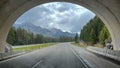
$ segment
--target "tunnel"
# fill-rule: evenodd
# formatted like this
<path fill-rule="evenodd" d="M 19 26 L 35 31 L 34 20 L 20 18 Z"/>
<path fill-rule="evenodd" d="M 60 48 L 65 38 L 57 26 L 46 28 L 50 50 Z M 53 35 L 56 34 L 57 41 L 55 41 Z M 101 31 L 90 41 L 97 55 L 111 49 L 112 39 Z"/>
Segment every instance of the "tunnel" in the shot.
<path fill-rule="evenodd" d="M 45 4 L 43 3 L 56 2 L 67 2 L 77 4 L 82 6 L 90 10 L 96 14 L 104 23 L 108 29 L 110 33 L 112 38 L 112 43 L 115 51 L 116 50 L 120 50 L 120 0 L 1 0 L 0 3 L 0 53 L 4 53 L 5 51 L 6 46 L 8 45 L 6 41 L 7 36 L 9 31 L 13 24 L 17 19 L 19 17 L 25 12 L 30 9 L 38 5 Z"/>

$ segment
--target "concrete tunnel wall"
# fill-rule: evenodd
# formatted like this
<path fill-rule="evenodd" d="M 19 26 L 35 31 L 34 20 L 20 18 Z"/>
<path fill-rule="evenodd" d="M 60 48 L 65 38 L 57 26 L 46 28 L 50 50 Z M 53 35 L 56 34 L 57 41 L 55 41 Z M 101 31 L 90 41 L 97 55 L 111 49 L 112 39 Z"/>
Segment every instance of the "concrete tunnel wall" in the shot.
<path fill-rule="evenodd" d="M 107 27 L 112 37 L 112 42 L 114 46 L 114 50 L 120 50 L 120 0 L 1 0 L 0 3 L 0 53 L 4 53 L 5 52 L 5 48 L 7 44 L 6 41 L 7 36 L 10 29 L 13 23 L 15 22 L 18 17 L 28 10 L 38 5 L 51 2 L 68 2 L 77 4 L 89 9 L 90 10 L 94 12 L 97 16 L 101 18 L 101 19 Z"/>

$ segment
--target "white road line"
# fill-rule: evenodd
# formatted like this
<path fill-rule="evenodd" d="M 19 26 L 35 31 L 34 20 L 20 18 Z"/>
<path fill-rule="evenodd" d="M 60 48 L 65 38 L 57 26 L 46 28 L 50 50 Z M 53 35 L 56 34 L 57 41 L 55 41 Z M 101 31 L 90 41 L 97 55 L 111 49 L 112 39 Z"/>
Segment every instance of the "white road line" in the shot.
<path fill-rule="evenodd" d="M 41 61 L 37 62 L 35 65 L 34 64 L 32 68 L 34 68 L 43 61 L 39 60 Z"/>
<path fill-rule="evenodd" d="M 73 49 L 71 45 L 70 48 L 75 56 L 81 61 L 86 68 L 90 68 L 92 67 L 88 67 L 91 65 L 88 66 L 87 62 L 86 64 L 85 61 L 81 58 L 82 57 L 77 54 L 75 49 L 74 48 Z"/>

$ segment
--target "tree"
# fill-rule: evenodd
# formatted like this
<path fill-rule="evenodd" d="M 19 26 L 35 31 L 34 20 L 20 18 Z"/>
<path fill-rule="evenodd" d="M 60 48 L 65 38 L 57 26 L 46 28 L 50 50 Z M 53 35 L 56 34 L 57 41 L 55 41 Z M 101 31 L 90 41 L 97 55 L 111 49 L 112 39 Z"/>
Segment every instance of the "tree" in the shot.
<path fill-rule="evenodd" d="M 89 39 L 90 44 L 94 44 L 96 41 L 95 31 L 92 29 L 90 33 L 90 37 L 88 37 Z"/>
<path fill-rule="evenodd" d="M 79 43 L 79 36 L 77 32 L 74 39 L 75 41 L 75 43 Z"/>
<path fill-rule="evenodd" d="M 104 26 L 100 33 L 99 38 L 100 43 L 104 45 L 105 43 L 105 39 L 109 39 L 110 38 L 110 34 L 107 28 Z"/>
<path fill-rule="evenodd" d="M 7 41 L 8 42 L 13 45 L 17 42 L 17 38 L 15 28 L 13 26 L 9 32 L 9 33 L 7 37 L 8 38 Z"/>
<path fill-rule="evenodd" d="M 95 43 L 101 42 L 103 45 L 105 38 L 106 40 L 109 36 L 110 37 L 109 31 L 107 29 L 102 21 L 99 17 L 96 16 L 88 22 L 83 28 L 81 31 L 80 38 L 80 40 L 82 40 L 86 42 L 92 43 L 93 44 L 97 44 Z"/>
<path fill-rule="evenodd" d="M 51 37 L 46 37 L 40 34 L 35 34 L 26 30 L 22 28 L 16 28 L 12 27 L 9 33 L 7 38 L 7 42 L 13 45 L 21 45 L 34 44 L 44 43 L 55 42 L 68 42 L 73 41 L 73 37 L 65 36 L 61 36 L 57 38 Z"/>

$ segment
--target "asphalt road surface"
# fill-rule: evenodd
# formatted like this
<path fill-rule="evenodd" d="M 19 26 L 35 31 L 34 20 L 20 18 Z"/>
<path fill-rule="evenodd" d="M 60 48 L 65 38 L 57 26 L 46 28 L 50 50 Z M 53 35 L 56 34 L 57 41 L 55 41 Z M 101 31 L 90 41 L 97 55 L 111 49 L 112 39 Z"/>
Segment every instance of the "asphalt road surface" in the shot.
<path fill-rule="evenodd" d="M 73 44 L 67 43 L 59 43 L 59 44 L 45 48 L 31 52 L 17 57 L 6 60 L 0 62 L 0 68 L 120 68 L 120 66 L 113 63 L 109 61 L 97 56 L 90 52 L 85 49 L 78 47 L 71 45 Z"/>

